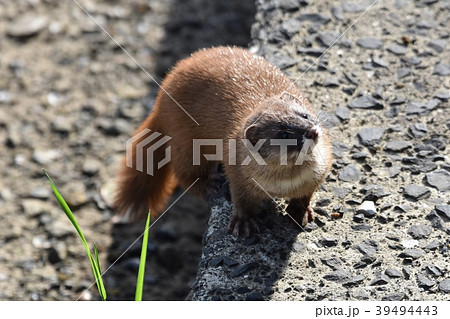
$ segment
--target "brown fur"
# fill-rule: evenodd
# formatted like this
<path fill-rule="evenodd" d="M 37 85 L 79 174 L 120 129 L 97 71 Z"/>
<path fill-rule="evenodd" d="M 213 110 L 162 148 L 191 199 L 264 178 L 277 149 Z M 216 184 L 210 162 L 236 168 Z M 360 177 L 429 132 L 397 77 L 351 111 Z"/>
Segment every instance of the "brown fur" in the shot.
<path fill-rule="evenodd" d="M 224 163 L 225 173 L 229 180 L 234 210 L 234 216 L 230 226 L 237 233 L 244 231 L 246 233 L 257 230 L 257 225 L 252 219 L 256 208 L 261 200 L 269 197 L 255 182 L 260 183 L 263 187 L 278 183 L 280 177 L 284 179 L 301 174 L 307 167 L 311 168 L 311 163 L 295 167 L 289 166 L 281 168 L 271 164 L 262 170 L 252 161 L 248 166 L 228 165 L 228 139 L 243 139 L 247 128 L 252 124 L 282 121 L 294 122 L 301 127 L 311 126 L 294 111 L 292 105 L 317 119 L 310 105 L 290 79 L 278 69 L 262 58 L 240 48 L 219 47 L 196 52 L 190 57 L 179 62 L 163 81 L 162 86 L 171 98 L 162 89 L 158 94 L 153 111 L 137 131 L 147 128 L 172 137 L 169 143 L 171 147 L 171 162 L 160 169 L 155 169 L 155 175 L 151 176 L 124 165 L 120 173 L 118 193 L 116 200 L 116 206 L 121 213 L 129 212 L 138 216 L 145 216 L 148 208 L 152 209 L 152 217 L 162 212 L 177 182 L 186 188 L 199 178 L 190 191 L 201 197 L 210 191 L 211 181 L 217 163 L 205 160 L 203 156 L 200 166 L 192 166 L 193 150 L 193 139 L 224 139 Z M 327 173 L 331 162 L 330 142 L 319 122 L 316 122 L 322 130 L 318 145 L 324 160 L 317 174 L 305 181 L 295 185 L 285 193 L 269 192 L 270 196 L 304 198 L 301 219 L 307 212 L 310 198 Z M 238 140 L 237 145 L 238 164 L 248 155 L 248 150 Z M 158 148 L 154 154 L 156 163 L 164 157 L 164 148 Z M 215 147 L 202 147 L 202 154 L 215 154 Z M 177 101 L 198 123 L 198 126 L 173 100 Z M 135 153 L 133 149 L 133 161 L 136 162 Z M 273 137 L 268 131 L 267 138 Z"/>

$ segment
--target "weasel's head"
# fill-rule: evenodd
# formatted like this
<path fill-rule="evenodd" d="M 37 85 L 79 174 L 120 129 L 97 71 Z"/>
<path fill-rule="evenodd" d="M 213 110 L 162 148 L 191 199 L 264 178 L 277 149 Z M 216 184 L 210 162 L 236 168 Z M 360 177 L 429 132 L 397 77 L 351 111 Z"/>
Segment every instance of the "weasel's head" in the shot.
<path fill-rule="evenodd" d="M 242 131 L 242 137 L 258 149 L 258 152 L 265 161 L 270 165 L 302 165 L 303 162 L 308 162 L 315 161 L 315 158 L 311 156 L 314 152 L 314 148 L 319 144 L 324 134 L 318 118 L 313 112 L 305 100 L 296 98 L 290 95 L 281 95 L 266 100 L 247 118 Z"/>

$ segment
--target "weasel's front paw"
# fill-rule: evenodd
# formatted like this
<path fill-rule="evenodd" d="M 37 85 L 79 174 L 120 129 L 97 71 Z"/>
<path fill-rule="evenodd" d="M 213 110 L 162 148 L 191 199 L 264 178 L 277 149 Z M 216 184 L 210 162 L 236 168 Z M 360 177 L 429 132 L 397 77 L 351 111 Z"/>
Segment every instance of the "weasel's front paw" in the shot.
<path fill-rule="evenodd" d="M 246 236 L 244 237 L 249 237 L 251 234 L 260 232 L 258 223 L 255 218 L 251 217 L 247 217 L 245 216 L 243 217 L 238 214 L 233 214 L 229 224 L 228 231 L 233 233 L 234 236 L 238 237 L 242 235 Z"/>

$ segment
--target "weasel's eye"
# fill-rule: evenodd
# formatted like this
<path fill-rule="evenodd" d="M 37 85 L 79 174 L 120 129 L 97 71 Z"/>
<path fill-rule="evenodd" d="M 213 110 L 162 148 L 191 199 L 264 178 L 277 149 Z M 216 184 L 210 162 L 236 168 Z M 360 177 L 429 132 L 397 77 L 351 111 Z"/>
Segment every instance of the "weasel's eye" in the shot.
<path fill-rule="evenodd" d="M 300 116 L 305 119 L 309 119 L 309 116 L 306 114 L 305 113 L 301 113 Z"/>
<path fill-rule="evenodd" d="M 289 132 L 283 131 L 282 131 L 280 135 L 281 139 L 288 139 L 292 138 L 292 136 Z"/>

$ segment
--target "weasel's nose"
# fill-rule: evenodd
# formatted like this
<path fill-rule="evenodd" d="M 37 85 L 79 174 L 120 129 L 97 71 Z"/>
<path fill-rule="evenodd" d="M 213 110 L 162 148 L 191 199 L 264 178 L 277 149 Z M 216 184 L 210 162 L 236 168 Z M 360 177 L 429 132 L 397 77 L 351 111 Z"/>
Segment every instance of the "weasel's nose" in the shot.
<path fill-rule="evenodd" d="M 313 140 L 317 139 L 317 138 L 319 134 L 318 130 L 314 128 L 310 128 L 312 129 L 307 130 L 305 134 L 305 137 L 308 139 L 313 139 Z"/>

